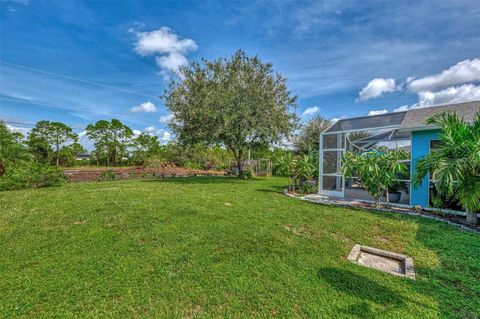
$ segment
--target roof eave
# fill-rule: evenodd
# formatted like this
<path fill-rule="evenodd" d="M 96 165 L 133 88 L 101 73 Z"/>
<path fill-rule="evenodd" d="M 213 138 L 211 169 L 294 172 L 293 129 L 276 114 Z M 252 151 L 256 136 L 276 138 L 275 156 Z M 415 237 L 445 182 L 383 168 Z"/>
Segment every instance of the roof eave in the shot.
<path fill-rule="evenodd" d="M 407 127 L 403 128 L 401 127 L 397 130 L 400 132 L 404 132 L 421 131 L 436 130 L 440 130 L 441 128 L 437 126 L 433 125 L 422 125 L 424 126 L 414 127 Z"/>

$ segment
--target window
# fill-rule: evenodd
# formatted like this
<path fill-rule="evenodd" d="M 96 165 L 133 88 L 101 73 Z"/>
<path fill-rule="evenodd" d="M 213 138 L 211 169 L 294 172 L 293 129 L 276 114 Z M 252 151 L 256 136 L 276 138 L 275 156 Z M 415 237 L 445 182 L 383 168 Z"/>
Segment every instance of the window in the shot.
<path fill-rule="evenodd" d="M 441 145 L 441 141 L 439 140 L 431 140 L 430 143 L 430 151 L 433 150 L 438 149 Z"/>

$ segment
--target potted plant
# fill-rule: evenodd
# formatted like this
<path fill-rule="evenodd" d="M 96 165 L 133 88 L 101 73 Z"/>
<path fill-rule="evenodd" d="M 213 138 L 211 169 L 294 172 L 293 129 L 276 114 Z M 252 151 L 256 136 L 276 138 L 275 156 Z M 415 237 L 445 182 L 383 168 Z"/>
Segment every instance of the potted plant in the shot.
<path fill-rule="evenodd" d="M 401 191 L 401 186 L 400 182 L 396 181 L 395 180 L 388 188 L 388 190 L 386 194 L 387 200 L 387 202 L 392 203 L 399 203 L 399 202 L 401 198 L 401 194 L 400 189 Z"/>

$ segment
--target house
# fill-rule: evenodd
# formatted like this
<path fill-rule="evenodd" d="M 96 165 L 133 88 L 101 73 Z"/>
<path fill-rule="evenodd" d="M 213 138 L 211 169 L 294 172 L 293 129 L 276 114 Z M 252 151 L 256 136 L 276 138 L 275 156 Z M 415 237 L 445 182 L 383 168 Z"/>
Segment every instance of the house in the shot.
<path fill-rule="evenodd" d="M 79 154 L 76 156 L 76 160 L 80 161 L 85 160 L 87 161 L 90 160 L 91 157 L 90 154 L 84 153 L 86 154 Z"/>
<path fill-rule="evenodd" d="M 359 186 L 354 179 L 345 179 L 341 173 L 341 161 L 346 151 L 362 151 L 383 149 L 398 150 L 404 150 L 410 154 L 410 158 L 404 160 L 405 164 L 410 167 L 410 174 L 399 179 L 403 187 L 400 203 L 410 205 L 430 206 L 431 202 L 434 182 L 427 176 L 421 186 L 415 188 L 411 187 L 416 161 L 427 154 L 434 148 L 439 145 L 439 138 L 440 128 L 426 124 L 426 120 L 435 114 L 446 112 L 454 112 L 467 121 L 473 121 L 476 112 L 480 112 L 480 101 L 474 101 L 461 103 L 440 105 L 422 108 L 416 108 L 401 112 L 396 112 L 379 115 L 342 119 L 336 122 L 323 132 L 320 137 L 320 158 L 319 195 L 356 199 L 371 200 L 370 195 Z"/>

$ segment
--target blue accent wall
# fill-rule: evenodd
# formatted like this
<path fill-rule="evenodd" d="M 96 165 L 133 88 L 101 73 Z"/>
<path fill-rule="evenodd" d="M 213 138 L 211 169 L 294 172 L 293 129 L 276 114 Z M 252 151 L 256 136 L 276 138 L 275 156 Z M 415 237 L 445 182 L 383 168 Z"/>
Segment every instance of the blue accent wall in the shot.
<path fill-rule="evenodd" d="M 428 154 L 430 150 L 430 141 L 439 139 L 440 130 L 427 130 L 423 131 L 412 131 L 411 154 L 411 183 L 413 180 L 414 172 L 416 163 L 418 159 Z M 427 175 L 423 180 L 422 185 L 421 185 L 414 189 L 412 185 L 410 188 L 410 205 L 419 205 L 423 207 L 429 206 L 429 176 Z"/>

